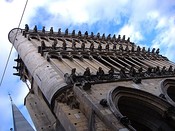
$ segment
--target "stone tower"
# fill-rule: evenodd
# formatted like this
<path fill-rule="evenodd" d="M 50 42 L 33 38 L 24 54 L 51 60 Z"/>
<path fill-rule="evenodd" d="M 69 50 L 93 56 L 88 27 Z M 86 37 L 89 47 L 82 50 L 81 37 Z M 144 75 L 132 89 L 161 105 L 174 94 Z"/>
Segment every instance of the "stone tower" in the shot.
<path fill-rule="evenodd" d="M 78 31 L 76 34 L 75 30 L 69 32 L 67 28 L 63 33 L 60 28 L 56 33 L 51 26 L 50 31 L 46 31 L 44 26 L 42 30 L 38 30 L 36 26 L 31 30 L 26 23 L 25 29 L 21 29 L 15 28 L 10 31 L 8 36 L 9 40 L 14 46 L 18 53 L 17 64 L 16 68 L 18 72 L 13 74 L 20 76 L 20 79 L 24 82 L 28 80 L 31 84 L 31 88 L 25 99 L 25 104 L 37 130 L 42 131 L 62 130 L 63 131 L 81 131 L 85 130 L 92 131 L 130 131 L 128 130 L 155 131 L 161 130 L 171 131 L 175 130 L 175 64 L 159 53 L 159 49 L 148 49 L 139 47 L 124 36 L 106 35 L 108 36 L 97 34 Z"/>

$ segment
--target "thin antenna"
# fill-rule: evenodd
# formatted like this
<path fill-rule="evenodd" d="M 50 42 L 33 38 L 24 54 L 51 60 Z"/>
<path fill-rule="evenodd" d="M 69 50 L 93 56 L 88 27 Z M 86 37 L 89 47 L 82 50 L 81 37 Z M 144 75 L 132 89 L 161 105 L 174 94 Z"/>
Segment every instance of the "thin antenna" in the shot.
<path fill-rule="evenodd" d="M 17 31 L 17 32 L 16 32 L 14 40 L 11 47 L 10 52 L 8 56 L 4 70 L 1 78 L 0 85 L 1 87 L 3 80 L 4 76 L 6 72 L 6 71 L 9 61 L 12 51 L 14 43 L 16 39 L 18 32 L 18 29 Z M 23 10 L 22 15 L 19 22 L 18 27 L 19 30 L 19 28 L 21 23 L 25 12 L 25 10 L 27 6 L 28 0 L 26 0 L 26 2 Z"/>

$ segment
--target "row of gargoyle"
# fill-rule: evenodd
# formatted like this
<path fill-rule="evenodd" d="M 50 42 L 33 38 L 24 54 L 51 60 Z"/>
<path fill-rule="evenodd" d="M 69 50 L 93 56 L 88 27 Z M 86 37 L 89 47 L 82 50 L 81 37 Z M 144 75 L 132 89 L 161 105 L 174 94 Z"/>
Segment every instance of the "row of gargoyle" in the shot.
<path fill-rule="evenodd" d="M 100 66 L 96 74 L 97 75 L 92 75 L 89 67 L 88 66 L 83 74 L 83 76 L 77 76 L 76 73 L 76 68 L 73 68 L 70 75 L 66 74 L 65 76 L 68 83 L 73 83 L 83 81 L 93 81 L 106 80 L 110 80 L 127 79 L 132 79 L 137 80 L 142 78 L 155 77 L 161 77 L 169 75 L 175 75 L 175 67 L 174 70 L 172 65 L 171 64 L 167 70 L 165 66 L 161 68 L 159 66 L 155 67 L 149 67 L 148 66 L 147 71 L 143 71 L 142 67 L 141 67 L 136 71 L 134 67 L 133 66 L 131 67 L 130 68 L 129 72 L 126 72 L 125 68 L 121 68 L 119 72 L 117 74 L 112 66 L 108 73 L 109 74 L 105 74 L 102 68 Z M 69 80 L 68 78 L 69 76 Z"/>
<path fill-rule="evenodd" d="M 67 47 L 67 44 L 65 40 L 63 40 L 62 47 L 58 47 L 58 45 L 57 47 L 58 43 L 56 39 L 53 43 L 51 48 L 54 50 L 58 49 L 56 48 L 61 48 L 63 50 L 67 50 L 68 48 L 73 50 L 77 50 L 81 49 L 82 51 L 86 51 L 88 48 L 88 50 L 93 51 L 108 51 L 112 50 L 110 51 L 114 50 L 112 51 L 116 50 L 130 52 L 136 52 L 140 53 L 140 52 L 144 53 L 148 52 L 146 53 L 154 53 L 152 54 L 156 53 L 158 55 L 160 51 L 159 49 L 159 47 L 156 51 L 154 47 L 151 52 L 149 47 L 147 51 L 146 50 L 144 46 L 141 50 L 141 48 L 142 47 L 138 46 L 137 47 L 136 49 L 134 45 L 131 46 L 131 50 L 127 44 L 124 49 L 124 46 L 121 44 L 120 43 L 118 49 L 117 46 L 118 43 L 114 43 L 112 49 L 110 49 L 110 43 L 107 43 L 105 47 L 105 49 L 103 49 L 103 47 L 101 43 L 98 43 L 98 47 L 96 48 L 95 49 L 94 43 L 95 42 L 91 41 L 90 45 L 87 49 L 86 47 L 86 42 L 82 42 L 81 45 L 81 47 L 76 47 L 76 43 L 74 39 L 72 42 L 72 47 Z M 41 41 L 41 45 L 43 49 L 46 47 L 45 42 L 43 41 Z"/>
<path fill-rule="evenodd" d="M 69 35 L 81 37 L 83 36 L 87 38 L 87 37 L 100 39 L 103 40 L 108 40 L 125 42 L 132 44 L 135 44 L 131 42 L 130 43 L 130 39 L 128 36 L 128 39 L 125 39 L 125 35 L 123 35 L 122 39 L 120 34 L 119 36 L 118 34 L 118 38 L 117 39 L 115 33 L 111 39 L 111 34 L 110 34 L 106 37 L 104 32 L 102 36 L 100 36 L 100 33 L 97 33 L 97 35 L 94 35 L 94 34 L 92 31 L 90 35 L 88 35 L 88 31 L 86 31 L 83 35 L 80 30 L 79 32 L 78 30 L 78 34 L 76 36 L 75 31 L 76 30 L 71 31 L 73 32 L 71 33 L 68 32 L 68 28 L 66 29 L 64 33 L 62 32 L 61 33 L 61 28 L 59 28 L 57 33 L 58 35 L 62 35 L 65 34 L 64 35 L 68 36 Z M 34 34 L 35 33 L 39 33 L 37 26 L 35 25 L 33 29 Z M 25 24 L 25 32 L 29 32 L 30 29 L 29 28 L 28 24 Z M 51 34 L 55 34 L 53 28 L 54 27 L 51 27 L 49 32 L 47 33 Z M 46 33 L 45 27 L 44 25 L 41 31 L 41 33 L 45 33 L 44 34 Z"/>

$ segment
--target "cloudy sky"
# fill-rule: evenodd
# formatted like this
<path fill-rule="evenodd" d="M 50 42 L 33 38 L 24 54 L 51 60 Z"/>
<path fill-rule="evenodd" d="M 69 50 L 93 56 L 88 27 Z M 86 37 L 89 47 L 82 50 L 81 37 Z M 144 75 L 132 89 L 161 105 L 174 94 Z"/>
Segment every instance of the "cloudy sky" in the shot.
<path fill-rule="evenodd" d="M 83 32 L 87 31 L 101 34 L 105 33 L 106 35 L 111 34 L 122 35 L 126 35 L 126 37 L 130 37 L 131 41 L 141 46 L 150 47 L 160 48 L 160 54 L 167 56 L 171 60 L 175 62 L 175 35 L 175 0 L 44 0 L 40 1 L 34 0 L 29 0 L 27 6 L 20 28 L 24 28 L 26 22 L 32 30 L 36 24 L 40 30 L 44 25 L 48 31 L 52 26 L 56 32 L 61 27 L 63 32 L 67 27 L 71 33 L 74 28 L 77 33 L 80 29 Z M 6 72 L 3 82 L 0 87 L 0 131 L 6 131 L 13 127 L 12 122 L 12 118 L 10 102 L 8 95 L 9 92 L 12 97 L 14 102 L 29 121 L 31 121 L 24 105 L 24 98 L 27 94 L 28 90 L 25 84 L 20 81 L 18 77 L 11 75 L 16 71 L 12 68 L 16 64 L 13 60 L 17 57 L 17 52 L 13 49 Z M 1 77 L 10 51 L 11 45 L 8 39 L 8 34 L 10 30 L 18 26 L 21 15 L 25 4 L 25 0 L 0 0 L 0 35 L 0 56 L 1 60 L 0 67 L 0 79 Z"/>

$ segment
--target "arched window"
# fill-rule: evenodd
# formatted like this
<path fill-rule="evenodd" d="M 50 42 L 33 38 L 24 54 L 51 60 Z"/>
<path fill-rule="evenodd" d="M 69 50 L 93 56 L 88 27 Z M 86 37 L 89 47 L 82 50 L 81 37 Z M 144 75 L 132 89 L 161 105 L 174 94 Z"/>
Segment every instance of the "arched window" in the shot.
<path fill-rule="evenodd" d="M 171 104 L 156 96 L 147 92 L 132 88 L 126 87 L 122 87 L 120 86 L 109 92 L 107 100 L 108 100 L 109 108 L 120 121 L 122 123 L 131 130 L 143 131 L 162 130 L 167 130 L 171 131 L 175 130 L 175 119 L 172 117 L 175 117 L 175 112 L 173 112 L 174 109 Z"/>
<path fill-rule="evenodd" d="M 163 94 L 168 102 L 175 106 L 175 79 L 166 79 L 162 81 L 161 85 L 161 89 Z"/>

